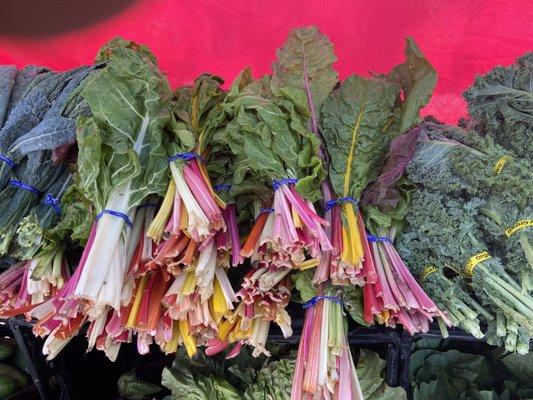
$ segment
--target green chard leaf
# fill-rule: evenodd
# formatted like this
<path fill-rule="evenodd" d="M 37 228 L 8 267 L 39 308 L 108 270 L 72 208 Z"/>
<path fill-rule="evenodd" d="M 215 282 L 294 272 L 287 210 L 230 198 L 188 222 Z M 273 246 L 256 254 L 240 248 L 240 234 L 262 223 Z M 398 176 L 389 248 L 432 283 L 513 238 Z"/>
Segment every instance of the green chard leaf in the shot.
<path fill-rule="evenodd" d="M 382 166 L 384 156 L 392 139 L 404 132 L 417 122 L 420 108 L 427 104 L 436 82 L 436 73 L 417 48 L 412 39 L 407 39 L 406 62 L 396 67 L 387 75 L 376 75 L 368 79 L 354 75 L 346 79 L 328 98 L 322 107 L 321 128 L 331 159 L 330 178 L 335 192 L 340 196 L 349 196 L 359 199 L 366 186 L 375 180 Z"/>
<path fill-rule="evenodd" d="M 272 87 L 273 93 L 278 96 L 283 96 L 284 87 L 299 91 L 298 95 L 303 95 L 305 100 L 311 122 L 310 129 L 317 134 L 318 120 L 322 105 L 338 81 L 338 75 L 332 66 L 337 59 L 333 51 L 333 45 L 325 35 L 321 34 L 317 27 L 312 26 L 292 30 L 289 35 L 283 47 L 277 50 L 277 61 L 273 64 Z"/>
<path fill-rule="evenodd" d="M 259 182 L 268 187 L 275 180 L 290 177 L 299 179 L 296 188 L 303 196 L 313 201 L 320 198 L 319 185 L 324 176 L 321 162 L 318 156 L 319 141 L 306 127 L 304 122 L 307 118 L 304 97 L 297 94 L 291 89 L 284 89 L 280 92 L 286 97 L 273 97 L 265 88 L 267 79 L 252 82 L 245 86 L 239 85 L 240 77 L 238 83 L 233 86 L 224 105 L 224 109 L 231 119 L 226 128 L 226 133 L 229 146 L 236 159 L 233 186 L 247 186 L 247 182 Z"/>
<path fill-rule="evenodd" d="M 89 78 L 81 94 L 90 108 L 92 117 L 80 117 L 78 121 L 78 169 L 80 173 L 80 188 L 85 196 L 92 201 L 98 211 L 102 210 L 113 191 L 121 187 L 128 187 L 129 197 L 128 207 L 131 208 L 139 204 L 148 194 L 155 193 L 162 194 L 166 188 L 167 178 L 167 153 L 163 145 L 163 134 L 171 119 L 169 105 L 171 93 L 166 77 L 159 71 L 154 58 L 145 47 L 118 38 L 113 40 L 103 47 L 97 60 L 106 62 L 106 67 Z"/>

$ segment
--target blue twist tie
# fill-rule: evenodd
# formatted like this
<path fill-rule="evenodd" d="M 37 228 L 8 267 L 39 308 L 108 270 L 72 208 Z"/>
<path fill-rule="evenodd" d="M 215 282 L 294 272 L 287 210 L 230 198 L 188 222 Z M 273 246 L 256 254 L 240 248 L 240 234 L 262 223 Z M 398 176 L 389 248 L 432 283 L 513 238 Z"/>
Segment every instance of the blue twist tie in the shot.
<path fill-rule="evenodd" d="M 296 184 L 298 181 L 298 179 L 294 178 L 282 178 L 284 179 L 277 180 L 273 182 L 272 186 L 275 191 L 283 185 L 288 184 L 286 185 L 292 184 Z"/>
<path fill-rule="evenodd" d="M 323 300 L 329 300 L 334 302 L 342 306 L 343 304 L 342 300 L 334 296 L 315 296 L 301 306 L 305 309 L 312 307 L 318 303 L 318 301 Z"/>
<path fill-rule="evenodd" d="M 107 214 L 117 217 L 122 218 L 131 229 L 133 225 L 133 224 L 131 220 L 129 219 L 128 215 L 121 212 L 116 211 L 107 209 L 103 209 L 96 217 L 97 221 L 98 220 L 102 217 L 104 213 Z"/>
<path fill-rule="evenodd" d="M 48 193 L 45 198 L 44 204 L 49 206 L 53 208 L 57 215 L 60 215 L 61 213 L 60 201 L 59 199 L 52 196 L 52 194 Z"/>
<path fill-rule="evenodd" d="M 14 169 L 16 165 L 13 160 L 12 160 L 6 156 L 2 154 L 0 154 L 0 160 L 2 161 L 6 164 L 12 169 Z"/>
<path fill-rule="evenodd" d="M 147 208 L 157 208 L 158 206 L 158 204 L 154 203 L 144 203 L 146 204 L 142 204 L 138 206 L 137 207 L 137 211 L 138 209 Z"/>
<path fill-rule="evenodd" d="M 194 152 L 180 152 L 168 158 L 169 162 L 172 162 L 177 160 L 188 161 L 189 161 L 195 158 L 199 158 L 200 160 L 204 161 L 202 157 L 196 153 Z"/>
<path fill-rule="evenodd" d="M 341 197 L 336 199 L 332 200 L 326 202 L 325 210 L 323 211 L 328 211 L 335 207 L 335 206 L 340 205 L 347 203 L 352 203 L 357 206 L 359 202 L 355 199 L 351 197 Z"/>
<path fill-rule="evenodd" d="M 260 215 L 262 213 L 271 213 L 275 211 L 274 208 L 265 208 L 261 207 L 259 210 Z"/>
<path fill-rule="evenodd" d="M 218 192 L 219 191 L 227 191 L 231 189 L 232 185 L 230 184 L 218 184 L 213 186 L 213 189 Z"/>
<path fill-rule="evenodd" d="M 39 190 L 21 181 L 15 180 L 9 180 L 9 185 L 23 189 L 31 192 L 39 196 L 41 194 Z"/>
<path fill-rule="evenodd" d="M 383 237 L 371 235 L 372 234 L 367 234 L 367 239 L 371 242 L 385 242 L 392 243 L 391 239 L 387 237 Z"/>

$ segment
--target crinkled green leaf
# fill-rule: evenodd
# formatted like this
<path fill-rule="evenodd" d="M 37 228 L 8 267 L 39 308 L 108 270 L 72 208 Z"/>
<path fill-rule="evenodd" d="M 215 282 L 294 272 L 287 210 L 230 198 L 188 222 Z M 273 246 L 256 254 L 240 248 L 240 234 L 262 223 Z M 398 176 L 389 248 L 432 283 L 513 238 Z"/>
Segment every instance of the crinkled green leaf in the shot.
<path fill-rule="evenodd" d="M 468 106 L 469 114 L 473 117 L 476 124 L 476 129 L 483 135 L 488 135 L 493 137 L 497 143 L 524 158 L 530 157 L 533 150 L 533 53 L 529 52 L 517 59 L 515 64 L 508 67 L 498 66 L 485 75 L 476 77 L 474 84 L 464 93 Z"/>
<path fill-rule="evenodd" d="M 295 188 L 304 196 L 312 201 L 320 197 L 319 185 L 324 175 L 321 162 L 318 156 L 319 141 L 305 125 L 307 115 L 303 105 L 291 101 L 287 94 L 295 90 L 286 88 L 284 97 L 271 97 L 264 89 L 266 80 L 251 82 L 246 86 L 233 85 L 224 107 L 231 120 L 227 125 L 226 132 L 229 146 L 236 159 L 234 185 L 246 186 L 246 181 L 257 182 L 270 186 L 273 181 L 288 177 L 300 179 Z M 302 97 L 292 96 L 298 101 L 303 102 Z"/>

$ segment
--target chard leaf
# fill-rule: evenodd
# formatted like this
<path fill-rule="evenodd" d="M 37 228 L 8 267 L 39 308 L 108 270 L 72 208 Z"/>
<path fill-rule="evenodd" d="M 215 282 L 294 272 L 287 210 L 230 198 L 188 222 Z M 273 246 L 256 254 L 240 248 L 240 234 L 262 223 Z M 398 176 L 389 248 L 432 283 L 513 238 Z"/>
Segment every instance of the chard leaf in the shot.
<path fill-rule="evenodd" d="M 318 156 L 319 141 L 306 127 L 304 122 L 308 115 L 302 104 L 301 96 L 292 96 L 293 101 L 289 100 L 290 96 L 282 98 L 271 96 L 265 88 L 267 80 L 263 79 L 243 86 L 238 83 L 234 84 L 223 107 L 231 119 L 226 128 L 227 140 L 232 153 L 237 157 L 235 164 L 234 186 L 244 185 L 246 181 L 258 182 L 270 186 L 272 181 L 288 177 L 299 178 L 296 188 L 305 198 L 315 201 L 320 197 L 319 184 L 323 178 L 322 164 Z M 293 89 L 284 89 L 289 94 Z"/>
<path fill-rule="evenodd" d="M 350 77 L 337 89 L 330 96 L 323 105 L 322 112 L 322 132 L 331 158 L 330 171 L 330 177 L 333 188 L 338 196 L 349 196 L 359 199 L 365 187 L 377 177 L 378 165 L 381 155 L 386 151 L 391 135 L 388 129 L 392 122 L 399 91 L 395 85 L 382 78 L 366 79 L 355 75 Z"/>
<path fill-rule="evenodd" d="M 80 118 L 78 122 L 78 141 L 79 147 L 78 168 L 80 172 L 80 186 L 84 195 L 94 203 L 98 211 L 103 209 L 113 190 L 122 185 L 129 185 L 129 208 L 136 206 L 150 193 L 163 193 L 166 187 L 167 152 L 163 146 L 163 132 L 170 122 L 169 102 L 171 94 L 166 78 L 158 69 L 153 58 L 143 46 L 117 38 L 106 44 L 100 52 L 98 59 L 106 61 L 106 67 L 87 79 L 81 94 L 90 108 L 92 116 L 88 118 Z"/>
<path fill-rule="evenodd" d="M 332 90 L 338 80 L 338 73 L 331 67 L 337 59 L 333 51 L 333 46 L 327 37 L 319 32 L 318 27 L 312 26 L 292 30 L 289 34 L 284 46 L 277 51 L 277 60 L 273 65 L 272 90 L 275 95 L 282 96 L 283 88 L 289 87 L 300 92 L 311 103 L 307 106 L 311 119 L 311 130 L 316 133 L 318 125 L 318 117 L 323 103 Z"/>
<path fill-rule="evenodd" d="M 428 104 L 437 82 L 437 72 L 424 56 L 412 38 L 408 37 L 406 40 L 406 46 L 405 50 L 406 62 L 395 67 L 388 76 L 389 80 L 396 83 L 403 92 L 404 100 L 401 105 L 399 112 L 399 118 L 397 130 L 398 134 L 405 132 L 419 121 L 419 112 L 421 108 Z"/>
<path fill-rule="evenodd" d="M 385 164 L 381 173 L 377 179 L 364 193 L 364 203 L 377 207 L 381 212 L 389 212 L 396 208 L 401 198 L 401 193 L 396 184 L 400 179 L 404 173 L 415 152 L 420 134 L 420 128 L 415 127 L 407 133 L 392 140 Z"/>
<path fill-rule="evenodd" d="M 366 186 L 377 178 L 384 154 L 393 138 L 403 133 L 418 121 L 420 108 L 427 104 L 436 82 L 436 72 L 423 56 L 412 39 L 408 39 L 405 53 L 407 58 L 405 63 L 398 65 L 389 75 L 375 75 L 369 80 L 355 75 L 350 77 L 325 100 L 322 110 L 322 131 L 331 159 L 330 177 L 334 191 L 340 196 L 349 196 L 359 199 Z"/>

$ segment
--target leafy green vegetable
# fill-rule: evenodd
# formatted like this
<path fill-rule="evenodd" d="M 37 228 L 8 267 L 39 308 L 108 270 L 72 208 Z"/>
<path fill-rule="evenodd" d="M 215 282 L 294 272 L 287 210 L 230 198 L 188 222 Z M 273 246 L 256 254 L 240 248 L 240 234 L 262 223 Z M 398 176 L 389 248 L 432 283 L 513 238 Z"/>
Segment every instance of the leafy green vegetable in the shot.
<path fill-rule="evenodd" d="M 162 389 L 160 386 L 145 382 L 136 377 L 135 372 L 133 371 L 121 375 L 117 383 L 120 396 L 126 399 L 131 400 L 148 400 L 152 398 L 152 396 L 162 391 Z"/>
<path fill-rule="evenodd" d="M 128 209 L 138 205 L 146 196 L 152 193 L 163 194 L 167 183 L 166 170 L 168 163 L 163 142 L 163 130 L 170 121 L 170 111 L 168 107 L 171 93 L 166 78 L 158 69 L 152 56 L 148 55 L 146 48 L 116 37 L 101 50 L 97 61 L 106 61 L 106 67 L 93 76 L 86 84 L 81 93 L 91 110 L 92 117 L 80 118 L 78 122 L 78 166 L 80 177 L 80 187 L 85 197 L 92 201 L 98 211 L 104 209 L 109 197 L 124 186 L 128 186 Z"/>
<path fill-rule="evenodd" d="M 230 99 L 223 107 L 232 119 L 227 126 L 227 135 L 230 148 L 237 158 L 233 184 L 237 187 L 243 184 L 247 176 L 269 186 L 273 181 L 289 177 L 299 179 L 295 186 L 299 193 L 313 202 L 320 198 L 319 184 L 324 176 L 321 162 L 317 155 L 320 141 L 305 127 L 306 103 L 303 93 L 289 89 L 282 91 L 284 98 L 274 97 L 264 92 L 264 85 L 269 85 L 269 79 L 262 82 L 253 82 L 240 89 L 238 84 L 233 86 Z"/>
<path fill-rule="evenodd" d="M 391 387 L 387 385 L 383 377 L 386 364 L 385 361 L 380 358 L 378 354 L 369 350 L 361 349 L 360 354 L 356 368 L 357 375 L 359 380 L 364 397 L 367 400 L 397 400 L 408 399 L 404 389 L 400 387 Z"/>
<path fill-rule="evenodd" d="M 533 150 L 533 53 L 527 53 L 516 60 L 516 63 L 508 67 L 498 66 L 484 76 L 478 76 L 473 85 L 464 93 L 470 115 L 474 118 L 475 127 L 481 134 L 493 137 L 496 142 L 514 152 L 517 156 L 528 159 Z"/>
<path fill-rule="evenodd" d="M 322 131 L 331 159 L 330 178 L 335 192 L 340 196 L 349 196 L 359 199 L 366 186 L 376 179 L 381 168 L 382 158 L 392 139 L 405 131 L 418 121 L 418 110 L 426 104 L 436 83 L 436 72 L 423 57 L 413 40 L 408 38 L 406 50 L 407 63 L 395 67 L 389 75 L 377 75 L 369 79 L 354 75 L 348 78 L 331 94 L 322 107 Z"/>
<path fill-rule="evenodd" d="M 264 399 L 279 400 L 289 400 L 295 361 L 293 357 L 277 361 L 261 358 L 253 358 L 250 351 L 245 349 L 234 359 L 225 360 L 223 356 L 207 357 L 201 352 L 197 359 L 192 360 L 185 356 L 184 349 L 180 349 L 171 368 L 165 368 L 163 372 L 162 384 L 173 392 L 169 399 L 204 400 L 260 400 Z"/>
<path fill-rule="evenodd" d="M 301 91 L 297 95 L 307 97 L 309 117 L 311 121 L 310 130 L 316 134 L 318 130 L 318 119 L 322 105 L 338 81 L 338 73 L 331 67 L 337 59 L 333 51 L 333 46 L 327 37 L 321 34 L 316 26 L 291 30 L 284 46 L 277 51 L 277 60 L 273 65 L 272 90 L 275 95 L 283 97 L 289 87 L 292 91 Z"/>

